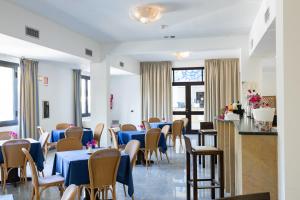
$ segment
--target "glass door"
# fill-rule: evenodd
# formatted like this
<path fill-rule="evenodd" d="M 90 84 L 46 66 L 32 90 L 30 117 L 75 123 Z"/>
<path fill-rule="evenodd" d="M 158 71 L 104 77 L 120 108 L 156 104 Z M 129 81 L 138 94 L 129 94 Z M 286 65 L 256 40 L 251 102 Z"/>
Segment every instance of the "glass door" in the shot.
<path fill-rule="evenodd" d="M 172 89 L 173 99 L 173 120 L 180 119 L 187 117 L 189 121 L 187 128 L 187 133 L 194 133 L 200 129 L 200 122 L 204 120 L 204 93 L 205 95 L 204 86 L 204 77 L 203 79 L 204 73 L 203 74 L 204 68 L 197 67 L 199 68 L 173 68 L 173 85 Z"/>

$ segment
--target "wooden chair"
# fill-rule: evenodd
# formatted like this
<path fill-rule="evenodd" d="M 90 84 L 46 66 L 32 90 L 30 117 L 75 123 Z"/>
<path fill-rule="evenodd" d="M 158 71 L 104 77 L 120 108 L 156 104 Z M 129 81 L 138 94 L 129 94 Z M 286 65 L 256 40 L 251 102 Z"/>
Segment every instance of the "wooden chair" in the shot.
<path fill-rule="evenodd" d="M 143 120 L 142 123 L 144 126 L 146 130 L 147 131 L 151 129 L 151 127 L 148 121 Z"/>
<path fill-rule="evenodd" d="M 214 129 L 214 127 L 213 122 L 200 122 L 200 131 L 198 137 L 198 144 L 202 146 L 205 146 L 205 136 L 213 136 L 214 138 L 214 147 L 217 147 L 217 130 Z M 205 168 L 205 156 L 203 156 L 202 161 L 202 167 Z M 201 163 L 201 159 L 199 159 L 200 164 Z M 200 138 L 201 135 L 201 140 Z"/>
<path fill-rule="evenodd" d="M 56 147 L 56 142 L 49 142 L 49 137 L 46 142 L 45 146 L 43 150 L 45 157 L 46 159 L 47 155 L 47 154 L 50 149 L 55 149 Z M 41 126 L 38 126 L 37 129 L 40 136 L 40 137 L 39 141 L 41 142 L 40 140 L 43 134 L 46 133 L 47 133 Z M 50 138 L 50 133 L 49 134 L 48 132 L 49 136 Z M 43 137 L 46 136 L 45 134 Z"/>
<path fill-rule="evenodd" d="M 115 149 L 102 149 L 104 150 L 99 150 L 92 154 L 89 159 L 88 162 L 89 177 L 90 183 L 87 187 L 90 194 L 90 199 L 95 200 L 98 195 L 100 199 L 100 193 L 102 190 L 102 199 L 108 199 L 108 190 L 110 190 L 112 194 L 112 200 L 116 200 L 116 183 L 117 173 L 120 161 L 121 155 L 119 150 Z M 96 188 L 98 190 L 95 192 Z"/>
<path fill-rule="evenodd" d="M 114 130 L 113 128 L 109 128 L 109 134 L 111 138 L 112 146 L 112 148 L 119 149 L 119 150 L 123 150 L 125 147 L 125 145 L 119 145 L 118 142 L 118 138 L 117 134 Z"/>
<path fill-rule="evenodd" d="M 64 130 L 69 128 L 70 126 L 70 124 L 68 123 L 58 123 L 56 126 L 56 130 Z"/>
<path fill-rule="evenodd" d="M 3 143 L 2 146 L 3 163 L 1 165 L 2 170 L 1 171 L 1 175 L 3 187 L 3 192 L 5 189 L 6 185 L 6 181 L 8 177 L 10 171 L 15 168 L 20 168 L 21 179 L 25 182 L 27 182 L 26 167 L 26 160 L 25 156 L 22 152 L 22 148 L 29 150 L 31 145 L 29 141 L 28 140 L 20 139 L 15 139 L 13 140 L 9 140 Z"/>
<path fill-rule="evenodd" d="M 224 168 L 223 151 L 217 148 L 209 146 L 192 146 L 189 138 L 185 136 L 184 137 L 186 149 L 186 184 L 187 186 L 186 199 L 189 200 L 191 199 L 191 185 L 193 188 L 193 199 L 198 200 L 198 189 L 211 189 L 211 199 L 215 199 L 215 189 L 219 189 L 219 194 L 221 198 L 224 197 Z M 211 178 L 199 179 L 198 176 L 197 168 L 198 164 L 197 161 L 197 157 L 204 155 L 209 155 L 211 158 L 211 167 L 210 172 Z M 217 156 L 219 159 L 219 170 L 218 174 L 219 178 L 219 181 L 216 180 L 215 175 L 215 167 L 214 160 Z M 190 163 L 191 157 L 192 155 L 193 173 L 192 179 L 190 173 L 191 165 Z M 210 182 L 209 185 L 198 184 L 198 182 Z"/>
<path fill-rule="evenodd" d="M 72 138 L 66 138 L 59 140 L 57 143 L 57 152 L 65 151 L 80 150 L 82 149 L 82 145 L 81 141 L 78 141 L 78 139 Z"/>
<path fill-rule="evenodd" d="M 98 123 L 96 126 L 96 127 L 94 131 L 94 140 L 96 140 L 98 144 L 98 147 L 100 147 L 100 143 L 102 134 L 104 128 L 104 124 L 102 123 Z"/>
<path fill-rule="evenodd" d="M 79 127 L 71 127 L 67 129 L 66 128 L 65 134 L 65 138 L 71 138 L 71 137 L 76 139 L 80 141 L 80 142 L 82 141 L 83 133 L 83 129 Z"/>
<path fill-rule="evenodd" d="M 34 162 L 30 154 L 27 149 L 23 148 L 22 147 L 23 155 L 26 156 L 26 160 L 29 162 L 30 170 L 31 168 L 32 180 L 33 187 L 32 194 L 32 199 L 39 200 L 40 200 L 41 193 L 45 190 L 50 187 L 59 187 L 57 188 L 59 189 L 61 196 L 64 190 L 63 187 L 64 181 L 64 177 L 60 176 L 61 175 L 56 175 L 45 177 L 38 177 L 38 175 L 36 167 Z M 41 187 L 41 191 L 40 189 Z"/>
<path fill-rule="evenodd" d="M 270 193 L 266 192 L 268 193 L 262 193 L 250 194 L 242 195 L 231 197 L 224 198 L 218 199 L 221 200 L 270 200 Z"/>
<path fill-rule="evenodd" d="M 183 129 L 186 131 L 184 132 L 186 135 L 186 132 L 189 120 L 188 118 L 183 118 L 181 119 L 183 122 Z"/>
<path fill-rule="evenodd" d="M 109 134 L 111 138 L 112 142 L 112 148 L 119 149 L 118 140 L 116 134 L 111 127 L 110 129 L 109 127 Z"/>
<path fill-rule="evenodd" d="M 176 138 L 179 137 L 180 141 L 180 145 L 182 148 L 182 136 L 183 124 L 184 124 L 182 120 L 175 120 L 173 123 L 172 127 L 172 131 L 171 135 L 174 148 L 175 151 L 176 147 Z"/>
<path fill-rule="evenodd" d="M 161 122 L 161 120 L 159 118 L 155 117 L 150 117 L 148 120 L 149 123 Z"/>
<path fill-rule="evenodd" d="M 7 140 L 11 139 L 11 137 L 9 133 L 9 131 L 4 131 L 6 132 L 0 132 L 0 140 Z"/>
<path fill-rule="evenodd" d="M 64 192 L 62 197 L 61 200 L 75 200 L 76 198 L 79 187 L 73 184 L 72 184 L 68 186 Z"/>
<path fill-rule="evenodd" d="M 130 141 L 126 144 L 126 146 L 124 152 L 128 154 L 130 156 L 131 170 L 132 168 L 132 171 L 135 166 L 137 158 L 137 155 L 140 148 L 140 142 L 137 140 L 132 140 Z M 126 189 L 124 183 L 123 186 L 125 196 L 126 198 Z M 132 198 L 133 200 L 133 197 Z"/>
<path fill-rule="evenodd" d="M 159 165 L 158 154 L 157 156 L 158 144 L 161 132 L 161 129 L 157 128 L 153 128 L 155 129 L 150 129 L 145 135 L 145 148 L 141 148 L 141 149 L 144 153 L 144 155 L 146 163 L 146 167 L 148 168 L 148 163 L 151 158 L 153 152 L 154 152 L 156 156 L 157 162 Z M 150 153 L 150 157 L 149 159 L 149 155 Z"/>
<path fill-rule="evenodd" d="M 49 132 L 42 132 L 44 133 L 40 134 L 39 141 L 41 145 L 45 158 L 46 159 L 48 151 L 48 146 L 47 146 L 50 135 Z"/>
<path fill-rule="evenodd" d="M 164 136 L 167 142 L 168 135 L 170 130 L 170 126 L 169 125 L 165 125 L 161 130 L 161 133 L 165 135 Z M 168 162 L 169 164 L 169 160 L 168 156 L 167 151 L 163 154 L 165 154 Z M 162 161 L 162 153 L 160 149 L 159 148 L 160 151 L 160 155 Z"/>
<path fill-rule="evenodd" d="M 124 131 L 136 131 L 137 129 L 135 125 L 131 124 L 125 124 L 121 126 L 121 130 Z"/>

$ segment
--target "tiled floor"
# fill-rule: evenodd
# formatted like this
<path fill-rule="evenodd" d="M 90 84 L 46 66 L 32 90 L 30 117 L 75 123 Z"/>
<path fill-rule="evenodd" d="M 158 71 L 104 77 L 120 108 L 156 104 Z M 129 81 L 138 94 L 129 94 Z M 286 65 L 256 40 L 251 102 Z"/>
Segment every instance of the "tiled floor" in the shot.
<path fill-rule="evenodd" d="M 143 166 L 136 166 L 133 171 L 134 185 L 135 192 L 134 196 L 136 200 L 182 200 L 186 199 L 185 166 L 185 154 L 181 148 L 180 150 L 178 145 L 176 151 L 171 146 L 168 150 L 168 154 L 170 159 L 170 164 L 169 164 L 164 156 L 159 165 L 155 164 L 151 166 L 148 170 Z M 31 189 L 32 191 L 31 181 L 26 184 L 21 184 L 16 187 L 8 185 L 5 193 L 14 195 L 14 199 L 19 200 L 25 200 L 30 199 Z M 50 188 L 45 191 L 42 196 L 42 199 L 49 200 L 59 200 L 59 191 L 55 188 Z M 49 175 L 51 174 L 54 155 L 54 151 L 48 154 L 47 160 L 45 166 L 45 175 Z M 125 198 L 122 185 L 117 183 L 117 199 L 131 199 L 130 197 Z M 210 191 L 203 191 L 199 193 L 199 198 L 205 200 L 210 199 Z M 202 170 L 199 172 L 201 177 L 209 177 L 209 171 L 207 166 L 206 170 Z M 193 144 L 196 144 L 196 136 L 191 136 Z M 3 193 L 0 189 L 0 194 Z"/>

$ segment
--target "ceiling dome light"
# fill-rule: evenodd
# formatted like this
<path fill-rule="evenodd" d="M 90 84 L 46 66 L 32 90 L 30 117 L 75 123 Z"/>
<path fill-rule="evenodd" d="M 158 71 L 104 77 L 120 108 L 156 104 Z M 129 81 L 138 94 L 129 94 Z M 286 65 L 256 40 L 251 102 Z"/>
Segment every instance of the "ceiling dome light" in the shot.
<path fill-rule="evenodd" d="M 130 17 L 144 24 L 154 22 L 160 19 L 161 17 L 162 8 L 160 6 L 154 5 L 145 5 L 141 6 L 138 6 L 131 8 L 130 13 Z"/>
<path fill-rule="evenodd" d="M 178 60 L 186 58 L 190 56 L 190 52 L 186 51 L 184 52 L 176 52 L 175 55 Z"/>

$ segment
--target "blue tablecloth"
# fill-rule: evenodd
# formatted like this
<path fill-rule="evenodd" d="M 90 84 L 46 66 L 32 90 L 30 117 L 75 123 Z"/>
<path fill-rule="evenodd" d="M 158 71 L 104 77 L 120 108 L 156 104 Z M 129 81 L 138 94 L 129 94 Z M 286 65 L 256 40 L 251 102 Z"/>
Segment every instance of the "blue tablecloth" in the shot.
<path fill-rule="evenodd" d="M 41 144 L 37 141 L 29 138 L 30 139 L 26 139 L 29 140 L 31 144 L 30 151 L 30 153 L 39 171 L 43 171 L 44 167 L 44 157 L 43 152 L 41 146 Z M 7 140 L 1 140 L 0 143 L 0 164 L 4 162 L 3 160 L 2 149 L 2 144 Z"/>
<path fill-rule="evenodd" d="M 89 184 L 88 160 L 90 156 L 87 152 L 87 150 L 76 150 L 78 151 L 73 151 L 57 152 L 55 155 L 52 173 L 53 175 L 57 173 L 61 174 L 65 179 L 65 185 L 67 186 L 71 184 L 80 185 L 85 184 Z M 121 158 L 118 171 L 117 177 L 117 181 L 128 186 L 128 193 L 131 197 L 134 192 L 133 180 L 132 175 L 132 171 L 130 163 L 130 159 L 129 154 L 121 153 Z"/>
<path fill-rule="evenodd" d="M 156 122 L 154 123 L 150 123 L 151 128 L 161 128 L 161 129 L 166 125 L 170 125 L 170 132 L 172 129 L 173 122 Z M 186 130 L 187 129 L 183 128 L 182 133 L 184 136 L 186 134 Z"/>
<path fill-rule="evenodd" d="M 53 130 L 51 134 L 50 142 L 56 142 L 61 139 L 64 138 L 65 138 L 65 130 Z M 93 134 L 92 130 L 88 129 L 84 129 L 83 131 L 82 144 L 85 145 L 90 141 L 93 140 Z"/>
<path fill-rule="evenodd" d="M 165 125 L 169 125 L 171 129 L 173 123 L 171 122 L 153 122 L 155 123 L 150 123 L 151 128 L 158 128 L 162 129 Z"/>
<path fill-rule="evenodd" d="M 119 131 L 118 134 L 118 143 L 121 144 L 126 144 L 131 140 L 136 140 L 140 141 L 141 144 L 140 147 L 143 148 L 145 147 L 145 131 L 143 130 L 141 131 Z M 165 135 L 161 133 L 158 146 L 164 154 L 167 150 L 166 140 L 164 136 Z"/>

